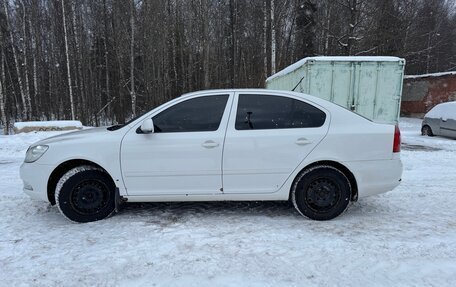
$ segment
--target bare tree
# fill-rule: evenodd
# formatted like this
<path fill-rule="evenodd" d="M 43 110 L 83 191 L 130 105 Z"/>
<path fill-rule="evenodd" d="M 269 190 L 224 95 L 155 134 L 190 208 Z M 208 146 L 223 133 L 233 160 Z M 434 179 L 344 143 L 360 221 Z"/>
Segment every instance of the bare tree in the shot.
<path fill-rule="evenodd" d="M 82 106 L 80 110 L 83 114 L 85 110 L 86 102 L 84 88 L 84 79 L 82 70 L 83 60 L 81 51 L 79 35 L 77 22 L 76 11 L 76 0 L 72 0 L 71 2 L 72 26 L 73 31 L 74 35 L 74 40 L 76 51 L 76 57 L 78 60 L 74 62 L 76 67 L 77 73 L 77 77 L 75 77 L 77 84 L 78 89 L 78 93 L 80 96 Z"/>
<path fill-rule="evenodd" d="M 271 0 L 270 14 L 271 28 L 271 73 L 274 74 L 276 73 L 276 32 L 275 13 L 275 0 Z"/>
<path fill-rule="evenodd" d="M 20 2 L 22 9 L 22 38 L 21 36 L 22 42 L 22 47 L 23 61 L 25 81 L 25 92 L 26 104 L 25 102 L 27 112 L 26 113 L 26 117 L 29 121 L 32 117 L 32 106 L 30 92 L 29 77 L 28 66 L 27 45 L 28 39 L 26 31 L 27 31 L 26 27 L 27 23 L 26 17 L 27 13 L 24 4 L 22 0 L 18 1 Z"/>
<path fill-rule="evenodd" d="M 64 32 L 65 52 L 66 59 L 67 75 L 70 102 L 71 112 L 71 119 L 75 121 L 75 112 L 73 96 L 73 92 L 71 76 L 70 61 L 69 56 L 68 39 L 66 21 L 64 0 L 61 0 L 62 12 L 62 16 Z"/>
<path fill-rule="evenodd" d="M 5 80 L 4 70 L 5 68 L 4 62 L 3 43 L 3 34 L 0 30 L 0 46 L 1 51 L 0 68 L 2 70 L 2 74 L 0 80 L 0 118 L 3 125 L 3 133 L 6 134 L 8 133 L 7 117 L 5 109 L 5 101 L 6 97 L 4 96 L 3 89 L 3 84 Z"/>
<path fill-rule="evenodd" d="M 136 103 L 135 80 L 134 71 L 135 67 L 135 59 L 134 55 L 135 51 L 135 22 L 134 22 L 136 6 L 135 8 L 135 0 L 131 0 L 130 24 L 130 38 L 131 36 L 130 43 L 130 88 L 131 102 L 132 116 L 136 118 Z"/>
<path fill-rule="evenodd" d="M 12 30 L 11 29 L 9 17 L 9 13 L 7 5 L 8 0 L 3 2 L 4 6 L 4 9 L 6 21 L 6 25 L 9 33 L 11 45 L 11 48 L 13 56 L 15 67 L 17 79 L 17 81 L 19 88 L 22 102 L 23 106 L 23 110 L 22 117 L 27 117 L 27 116 L 29 112 L 27 108 L 28 107 L 26 99 L 26 95 L 24 91 L 24 86 L 22 80 L 19 63 L 15 46 L 15 43 Z"/>

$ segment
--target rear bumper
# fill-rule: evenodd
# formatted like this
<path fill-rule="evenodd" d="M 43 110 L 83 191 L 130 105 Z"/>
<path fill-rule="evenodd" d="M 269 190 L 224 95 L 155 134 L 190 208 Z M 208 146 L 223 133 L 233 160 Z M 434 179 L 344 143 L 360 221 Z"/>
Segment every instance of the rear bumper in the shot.
<path fill-rule="evenodd" d="M 403 168 L 400 158 L 395 158 L 391 160 L 364 161 L 348 162 L 342 163 L 348 167 L 353 173 L 357 182 L 358 188 L 358 196 L 359 198 L 378 194 L 387 192 L 392 190 L 400 184 Z"/>
<path fill-rule="evenodd" d="M 49 201 L 47 195 L 47 183 L 54 166 L 35 163 L 23 163 L 20 168 L 20 176 L 24 183 L 23 190 L 29 196 L 34 199 L 45 201 Z"/>

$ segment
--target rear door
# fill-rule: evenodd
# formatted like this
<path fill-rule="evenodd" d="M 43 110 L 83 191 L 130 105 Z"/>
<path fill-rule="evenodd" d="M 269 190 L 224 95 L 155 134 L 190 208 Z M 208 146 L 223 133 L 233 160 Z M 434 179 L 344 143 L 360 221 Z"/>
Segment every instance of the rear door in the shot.
<path fill-rule="evenodd" d="M 325 136 L 329 127 L 329 114 L 320 108 L 305 102 L 301 99 L 296 97 L 264 92 L 260 94 L 252 92 L 236 93 L 226 134 L 223 157 L 223 187 L 224 193 L 273 193 L 279 189 L 294 170 Z"/>

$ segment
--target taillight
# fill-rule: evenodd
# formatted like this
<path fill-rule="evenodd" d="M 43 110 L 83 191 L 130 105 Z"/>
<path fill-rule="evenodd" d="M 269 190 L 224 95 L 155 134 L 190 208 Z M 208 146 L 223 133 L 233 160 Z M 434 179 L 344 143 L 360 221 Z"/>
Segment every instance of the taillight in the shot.
<path fill-rule="evenodd" d="M 400 130 L 397 124 L 395 127 L 394 139 L 393 146 L 393 153 L 397 153 L 401 151 L 401 135 Z"/>

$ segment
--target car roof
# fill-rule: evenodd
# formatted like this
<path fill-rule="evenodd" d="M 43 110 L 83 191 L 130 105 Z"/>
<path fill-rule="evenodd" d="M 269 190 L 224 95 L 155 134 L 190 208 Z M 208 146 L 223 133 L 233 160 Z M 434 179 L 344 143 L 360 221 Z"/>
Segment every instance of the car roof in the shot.
<path fill-rule="evenodd" d="M 441 103 L 435 106 L 428 112 L 425 115 L 426 118 L 438 118 L 440 117 L 455 118 L 456 101 L 452 101 L 454 102 L 449 102 Z"/>
<path fill-rule="evenodd" d="M 451 101 L 453 102 L 447 102 L 441 103 L 435 106 L 435 107 L 440 106 L 445 106 L 446 105 L 450 106 L 451 105 L 455 105 L 456 107 L 456 101 Z"/>
<path fill-rule="evenodd" d="M 337 105 L 326 100 L 317 97 L 302 93 L 290 91 L 282 90 L 260 89 L 254 88 L 249 89 L 245 88 L 243 89 L 221 89 L 203 90 L 187 93 L 182 95 L 181 97 L 194 96 L 192 95 L 219 94 L 224 92 L 229 93 L 258 93 L 259 95 L 263 94 L 267 94 L 288 95 L 299 97 L 319 105 L 326 107 L 329 105 Z"/>

